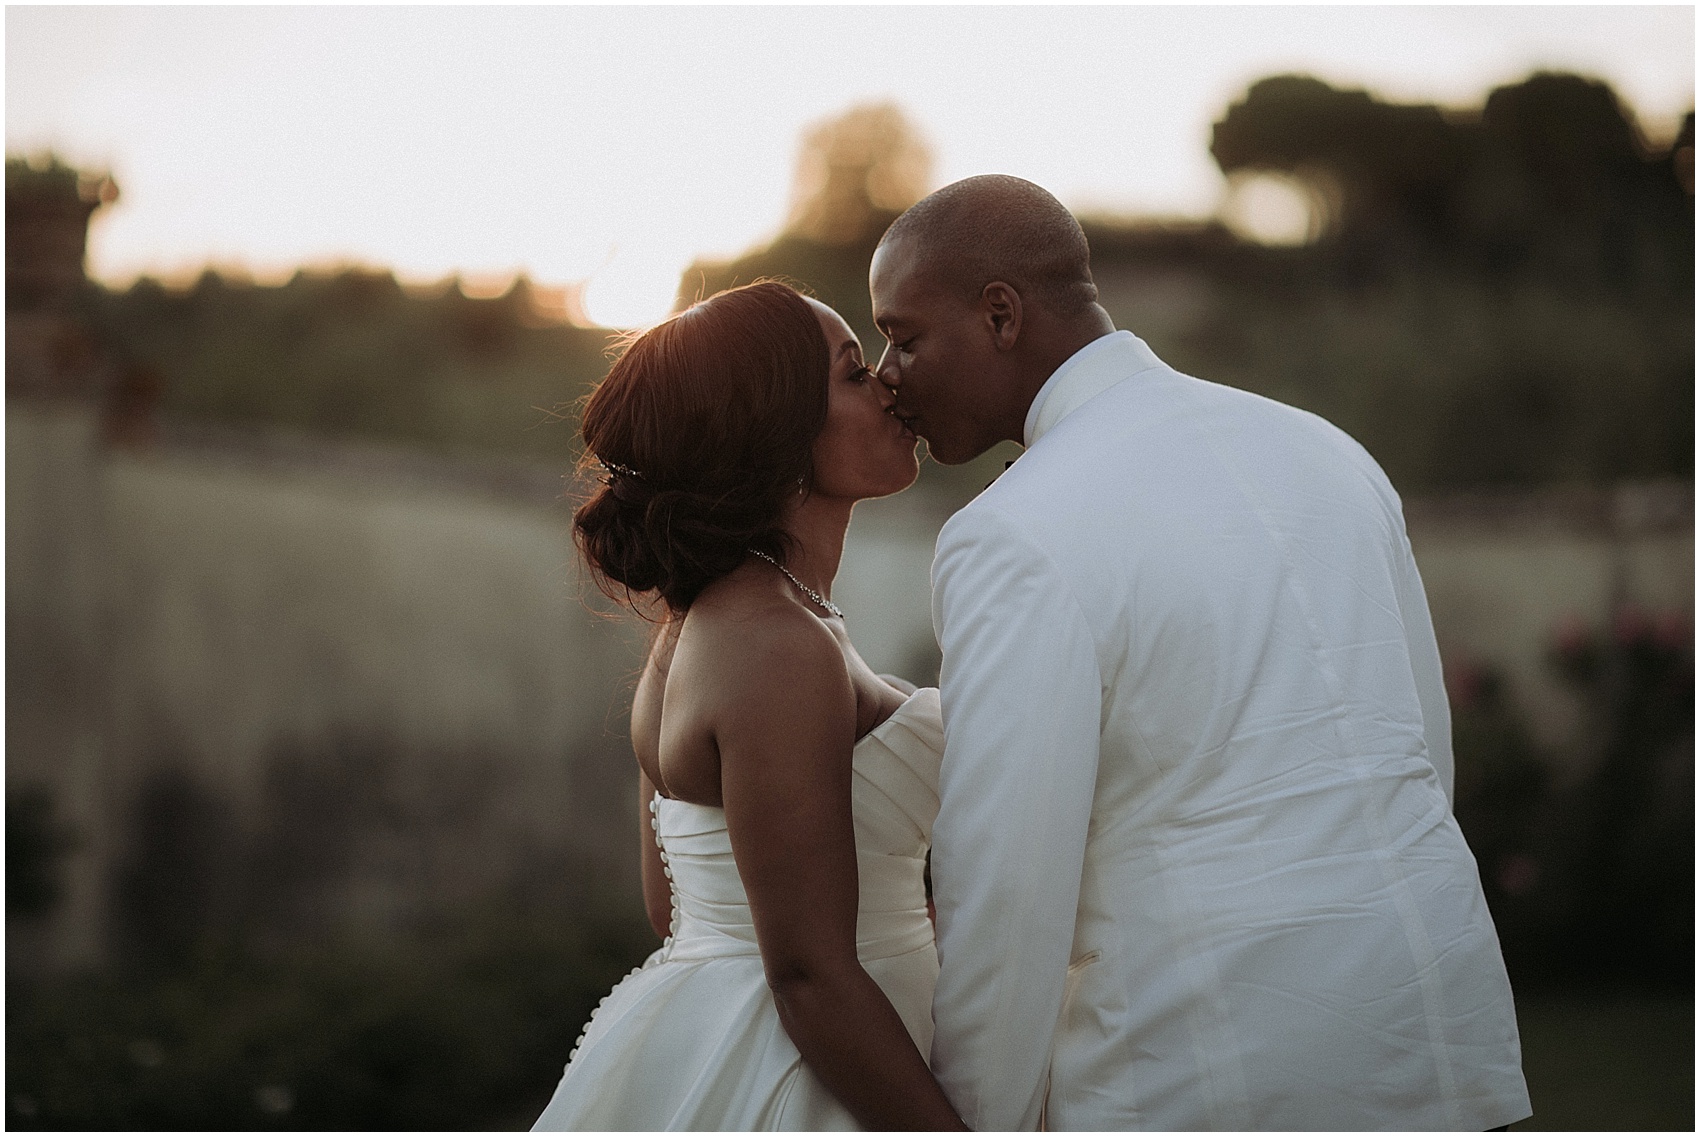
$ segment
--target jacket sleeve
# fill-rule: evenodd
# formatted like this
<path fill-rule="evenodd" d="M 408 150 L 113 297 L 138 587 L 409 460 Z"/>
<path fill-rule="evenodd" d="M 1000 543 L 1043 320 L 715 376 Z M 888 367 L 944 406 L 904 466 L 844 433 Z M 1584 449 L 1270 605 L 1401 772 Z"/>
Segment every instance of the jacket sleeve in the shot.
<path fill-rule="evenodd" d="M 1057 565 L 1014 524 L 982 503 L 953 517 L 941 533 L 933 568 L 934 621 L 944 659 L 940 683 L 946 734 L 932 862 L 940 967 L 935 997 L 932 1069 L 966 1123 L 982 1130 L 1035 1129 L 1039 1121 L 1070 956 L 1098 763 L 1102 700 L 1100 670 L 1091 627 Z"/>
<path fill-rule="evenodd" d="M 1454 764 L 1449 703 L 1444 685 L 1441 661 L 1424 588 L 1408 539 L 1401 524 L 1398 554 L 1402 556 L 1397 579 L 1397 597 L 1414 679 L 1423 719 L 1423 728 L 1428 756 L 1440 780 L 1450 807 L 1454 802 Z"/>

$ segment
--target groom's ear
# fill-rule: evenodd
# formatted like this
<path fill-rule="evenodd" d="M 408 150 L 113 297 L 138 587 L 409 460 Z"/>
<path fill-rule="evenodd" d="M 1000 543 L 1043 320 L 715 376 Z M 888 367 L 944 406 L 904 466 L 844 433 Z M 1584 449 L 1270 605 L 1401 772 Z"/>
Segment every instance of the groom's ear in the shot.
<path fill-rule="evenodd" d="M 997 346 L 1001 350 L 1011 350 L 1019 338 L 1023 313 L 1021 297 L 1013 287 L 1001 281 L 993 281 L 985 286 L 980 297 L 983 316 Z"/>

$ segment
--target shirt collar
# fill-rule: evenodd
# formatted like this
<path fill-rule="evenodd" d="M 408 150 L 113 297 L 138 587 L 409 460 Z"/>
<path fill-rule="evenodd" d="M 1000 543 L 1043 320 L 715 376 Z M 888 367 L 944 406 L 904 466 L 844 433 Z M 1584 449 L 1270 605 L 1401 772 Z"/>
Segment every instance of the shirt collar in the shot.
<path fill-rule="evenodd" d="M 1133 346 L 1143 350 L 1142 354 L 1150 355 L 1149 349 L 1131 331 L 1119 330 L 1100 336 L 1079 349 L 1054 371 L 1034 397 L 1026 417 L 1024 428 L 1024 443 L 1029 448 L 1045 433 L 1075 409 L 1133 373 L 1127 366 L 1125 352 L 1107 349 L 1115 345 Z"/>

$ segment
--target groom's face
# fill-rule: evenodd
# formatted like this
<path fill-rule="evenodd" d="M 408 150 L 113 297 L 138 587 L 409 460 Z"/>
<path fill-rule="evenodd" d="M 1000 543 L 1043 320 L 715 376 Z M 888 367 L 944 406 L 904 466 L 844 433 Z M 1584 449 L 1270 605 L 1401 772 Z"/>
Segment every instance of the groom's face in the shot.
<path fill-rule="evenodd" d="M 876 250 L 869 274 L 875 323 L 888 343 L 876 367 L 876 375 L 895 394 L 895 413 L 927 443 L 932 458 L 946 465 L 960 464 L 980 455 L 1003 437 L 994 417 L 998 402 L 996 372 L 999 363 L 988 336 L 984 314 L 957 290 L 943 286 L 912 241 L 901 238 Z"/>

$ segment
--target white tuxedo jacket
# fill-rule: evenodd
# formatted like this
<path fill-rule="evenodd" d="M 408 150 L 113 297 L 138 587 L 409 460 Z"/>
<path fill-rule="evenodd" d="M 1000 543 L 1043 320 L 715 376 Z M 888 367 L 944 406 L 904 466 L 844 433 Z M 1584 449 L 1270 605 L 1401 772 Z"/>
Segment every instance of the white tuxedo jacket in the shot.
<path fill-rule="evenodd" d="M 1089 344 L 1053 376 L 1029 413 L 1025 455 L 940 531 L 933 580 L 946 741 L 933 863 L 940 961 L 932 1067 L 967 1123 L 984 1129 L 1166 1130 L 1488 1129 L 1529 1116 L 1510 990 L 1475 865 L 1452 816 L 1450 723 L 1432 626 L 1395 493 L 1371 456 L 1341 431 L 1307 412 L 1172 371 L 1132 334 L 1120 331 Z"/>

